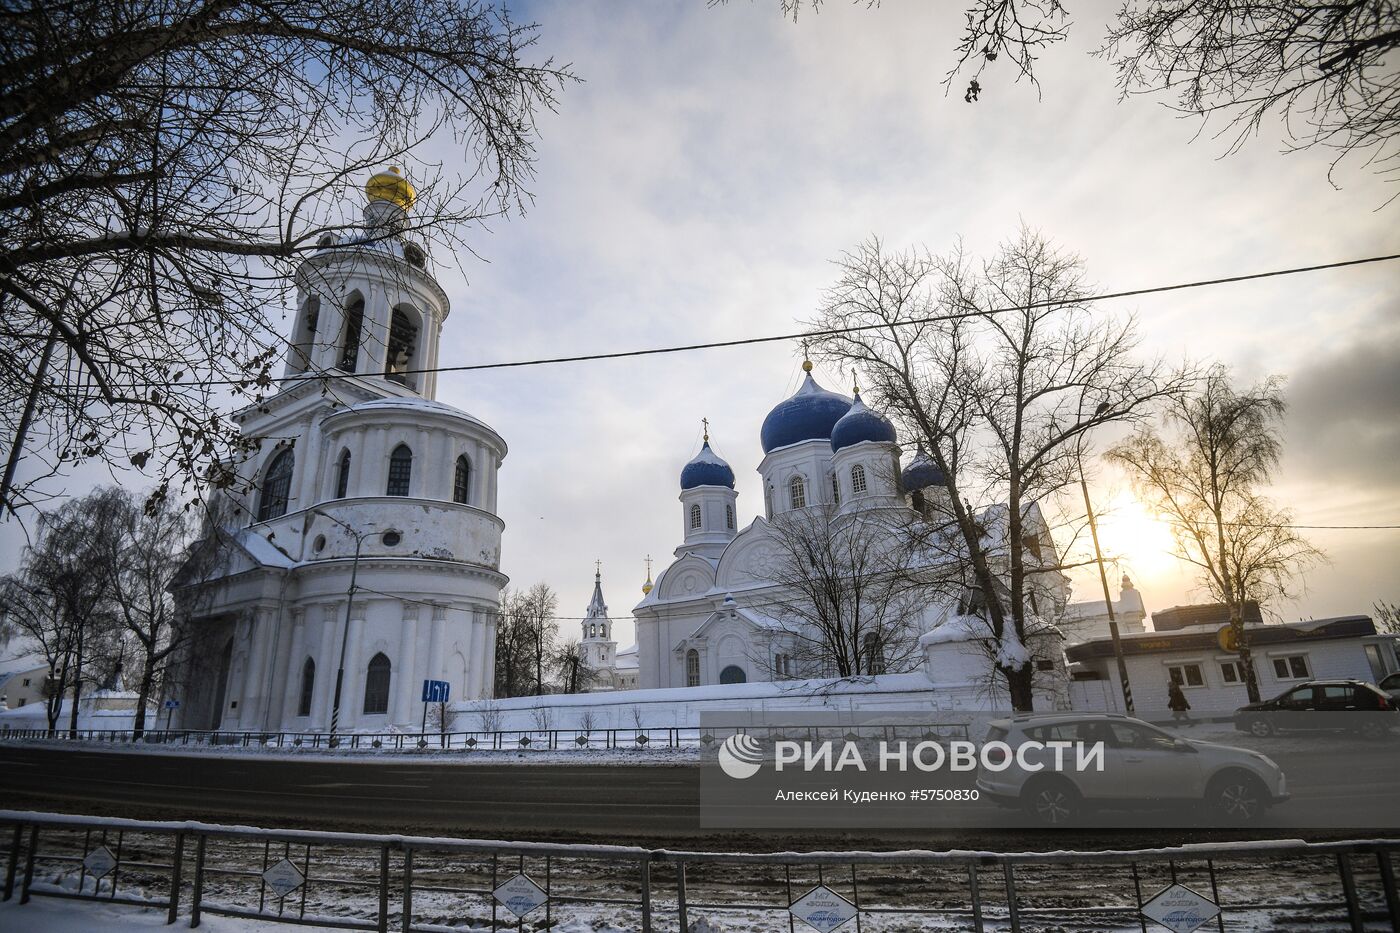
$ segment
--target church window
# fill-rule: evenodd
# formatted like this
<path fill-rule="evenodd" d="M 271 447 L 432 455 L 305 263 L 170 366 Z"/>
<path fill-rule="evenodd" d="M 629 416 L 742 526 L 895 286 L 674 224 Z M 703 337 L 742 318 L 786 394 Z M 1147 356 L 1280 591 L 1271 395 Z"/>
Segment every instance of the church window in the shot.
<path fill-rule="evenodd" d="M 801 476 L 794 476 L 789 482 L 790 506 L 793 509 L 800 509 L 806 507 L 805 484 Z"/>
<path fill-rule="evenodd" d="M 309 716 L 311 712 L 315 675 L 315 665 L 314 660 L 308 657 L 303 665 L 298 712 L 298 716 Z"/>
<path fill-rule="evenodd" d="M 343 451 L 339 459 L 336 485 L 335 498 L 340 499 L 346 498 L 348 493 L 349 477 L 351 462 L 351 455 L 348 449 Z"/>
<path fill-rule="evenodd" d="M 388 480 L 386 490 L 386 495 L 393 496 L 409 496 L 409 488 L 412 466 L 412 451 L 406 444 L 400 444 L 393 451 L 390 458 Z"/>
<path fill-rule="evenodd" d="M 319 296 L 309 296 L 303 305 L 295 341 L 293 345 L 292 367 L 295 372 L 302 372 L 309 366 L 319 320 Z"/>
<path fill-rule="evenodd" d="M 886 673 L 887 666 L 883 641 L 877 632 L 869 632 L 864 635 L 864 650 L 866 658 L 866 673 L 873 675 Z"/>
<path fill-rule="evenodd" d="M 686 652 L 686 685 L 692 687 L 700 685 L 700 661 L 698 649 L 691 648 Z"/>
<path fill-rule="evenodd" d="M 408 373 L 416 348 L 418 329 L 415 323 L 402 308 L 394 308 L 391 317 L 384 374 L 387 379 L 401 385 L 412 387 L 414 383 Z"/>
<path fill-rule="evenodd" d="M 833 504 L 840 505 L 840 494 L 839 481 L 837 476 L 834 472 L 831 476 L 831 484 L 833 500 Z"/>
<path fill-rule="evenodd" d="M 364 714 L 378 714 L 387 713 L 388 708 L 391 668 L 389 659 L 382 653 L 377 653 L 370 661 L 367 668 L 363 709 Z"/>
<path fill-rule="evenodd" d="M 726 518 L 727 528 L 731 530 L 735 529 L 735 517 L 733 505 L 727 504 L 726 507 Z"/>
<path fill-rule="evenodd" d="M 260 491 L 258 511 L 258 521 L 265 521 L 279 517 L 287 513 L 294 462 L 292 450 L 284 449 L 274 457 L 265 474 Z"/>
<path fill-rule="evenodd" d="M 730 665 L 723 669 L 720 676 L 720 684 L 741 684 L 747 682 L 747 676 L 743 668 L 736 665 Z"/>
<path fill-rule="evenodd" d="M 857 495 L 865 493 L 867 490 L 866 474 L 863 465 L 857 463 L 851 470 L 852 485 L 853 491 Z"/>
<path fill-rule="evenodd" d="M 456 461 L 454 473 L 453 494 L 453 501 L 458 503 L 467 504 L 469 500 L 469 490 L 471 469 L 469 458 L 465 455 L 460 455 Z"/>
<path fill-rule="evenodd" d="M 364 299 L 356 295 L 345 308 L 345 320 L 339 368 L 346 372 L 354 373 L 356 370 L 364 318 Z"/>
<path fill-rule="evenodd" d="M 692 530 L 700 529 L 702 526 L 701 507 L 697 504 L 691 506 L 689 512 L 689 528 Z"/>

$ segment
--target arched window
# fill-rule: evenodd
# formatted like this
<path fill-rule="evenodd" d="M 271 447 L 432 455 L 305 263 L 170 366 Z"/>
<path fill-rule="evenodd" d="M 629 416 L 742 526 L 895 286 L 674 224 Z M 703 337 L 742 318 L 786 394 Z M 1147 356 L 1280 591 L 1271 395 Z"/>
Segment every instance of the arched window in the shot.
<path fill-rule="evenodd" d="M 794 476 L 789 482 L 790 506 L 793 509 L 797 509 L 804 508 L 806 504 L 805 493 L 805 483 L 801 476 Z"/>
<path fill-rule="evenodd" d="M 384 373 L 386 378 L 399 384 L 412 387 L 415 381 L 406 371 L 412 368 L 411 362 L 415 353 L 418 327 L 410 315 L 400 308 L 393 308 L 391 318 Z"/>
<path fill-rule="evenodd" d="M 833 500 L 833 504 L 840 505 L 840 494 L 839 481 L 837 476 L 834 472 L 831 476 L 831 484 Z"/>
<path fill-rule="evenodd" d="M 348 449 L 343 451 L 339 459 L 335 494 L 335 498 L 342 499 L 347 497 L 351 462 L 351 455 Z"/>
<path fill-rule="evenodd" d="M 312 295 L 303 304 L 296 331 L 291 360 L 293 372 L 304 372 L 310 364 L 319 322 L 319 297 Z"/>
<path fill-rule="evenodd" d="M 273 458 L 266 471 L 260 490 L 258 513 L 258 521 L 265 521 L 279 517 L 287 513 L 294 462 L 294 455 L 290 449 L 284 449 Z"/>
<path fill-rule="evenodd" d="M 339 366 L 343 371 L 352 373 L 356 371 L 363 324 L 365 302 L 358 294 L 345 307 L 345 318 Z"/>
<path fill-rule="evenodd" d="M 388 711 L 389 692 L 391 675 L 391 667 L 389 659 L 382 653 L 377 653 L 370 661 L 367 668 L 364 697 L 363 714 L 382 714 Z"/>
<path fill-rule="evenodd" d="M 700 685 L 700 660 L 698 650 L 692 648 L 687 651 L 686 656 L 686 685 L 692 687 Z"/>
<path fill-rule="evenodd" d="M 745 683 L 747 679 L 745 671 L 740 667 L 736 665 L 730 665 L 723 669 L 720 676 L 720 684 L 740 684 Z"/>
<path fill-rule="evenodd" d="M 308 657 L 303 665 L 300 696 L 298 710 L 298 716 L 309 716 L 311 712 L 315 675 L 315 665 L 314 660 Z"/>
<path fill-rule="evenodd" d="M 735 529 L 735 516 L 733 504 L 726 504 L 726 518 L 727 528 L 731 530 Z"/>
<path fill-rule="evenodd" d="M 695 504 L 690 507 L 689 512 L 689 528 L 692 530 L 700 529 L 702 525 L 701 509 L 699 505 Z"/>
<path fill-rule="evenodd" d="M 471 469 L 469 458 L 465 455 L 460 455 L 456 461 L 454 474 L 453 493 L 453 501 L 458 503 L 467 504 L 469 500 L 469 490 Z"/>
<path fill-rule="evenodd" d="M 851 472 L 852 484 L 853 492 L 858 495 L 865 493 L 867 489 L 866 474 L 863 465 L 857 464 L 852 467 Z"/>
<path fill-rule="evenodd" d="M 409 496 L 409 489 L 413 457 L 411 449 L 405 444 L 400 444 L 392 452 L 390 459 L 386 496 Z"/>

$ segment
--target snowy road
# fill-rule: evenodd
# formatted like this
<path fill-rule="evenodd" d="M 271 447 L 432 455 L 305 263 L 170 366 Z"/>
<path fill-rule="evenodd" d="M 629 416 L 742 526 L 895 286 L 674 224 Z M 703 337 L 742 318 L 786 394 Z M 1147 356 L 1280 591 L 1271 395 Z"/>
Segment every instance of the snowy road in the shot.
<path fill-rule="evenodd" d="M 1295 800 L 1269 813 L 1259 829 L 1228 834 L 1201 829 L 1111 830 L 1066 834 L 1015 829 L 1021 816 L 983 804 L 944 829 L 917 828 L 846 833 L 801 831 L 722 833 L 701 829 L 698 801 L 699 769 L 693 760 L 643 757 L 624 766 L 582 755 L 576 764 L 512 756 L 466 762 L 436 759 L 406 760 L 401 756 L 359 757 L 125 753 L 115 750 L 0 744 L 0 790 L 13 806 L 138 817 L 232 819 L 264 825 L 463 834 L 522 839 L 598 839 L 707 846 L 723 838 L 725 846 L 755 847 L 841 845 L 858 838 L 863 845 L 1062 847 L 1160 844 L 1211 839 L 1280 836 L 1320 838 L 1379 833 L 1399 827 L 1395 764 L 1358 740 L 1333 735 L 1261 739 L 1208 732 L 1201 726 L 1199 738 L 1249 744 L 1277 758 L 1287 771 Z"/>

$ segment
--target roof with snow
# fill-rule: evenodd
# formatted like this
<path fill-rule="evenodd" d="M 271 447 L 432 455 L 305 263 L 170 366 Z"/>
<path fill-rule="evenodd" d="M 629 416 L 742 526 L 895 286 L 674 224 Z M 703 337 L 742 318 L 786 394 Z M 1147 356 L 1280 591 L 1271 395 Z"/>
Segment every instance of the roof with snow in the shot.
<path fill-rule="evenodd" d="M 852 406 L 835 424 L 831 430 L 830 439 L 832 450 L 836 451 L 863 442 L 894 443 L 897 439 L 895 428 L 884 416 L 865 405 L 857 390 Z"/>
<path fill-rule="evenodd" d="M 1278 624 L 1249 624 L 1245 626 L 1251 647 L 1369 636 L 1378 634 L 1370 616 L 1352 615 Z M 1120 640 L 1125 655 L 1145 655 L 1189 649 L 1218 649 L 1217 636 L 1221 625 L 1210 623 L 1164 632 L 1122 633 Z M 1098 638 L 1067 647 L 1066 656 L 1072 662 L 1114 656 L 1112 638 Z"/>
<path fill-rule="evenodd" d="M 735 476 L 731 467 L 714 453 L 707 439 L 698 454 L 683 467 L 680 476 L 680 488 L 686 490 L 703 486 L 720 486 L 732 489 L 735 487 Z"/>

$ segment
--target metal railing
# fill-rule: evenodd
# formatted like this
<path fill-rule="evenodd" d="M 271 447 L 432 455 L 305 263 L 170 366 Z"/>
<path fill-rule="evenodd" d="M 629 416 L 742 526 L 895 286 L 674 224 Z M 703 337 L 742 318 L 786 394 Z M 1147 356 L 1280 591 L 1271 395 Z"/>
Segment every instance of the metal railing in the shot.
<path fill-rule="evenodd" d="M 582 729 L 540 729 L 434 732 L 349 732 L 332 737 L 326 732 L 222 731 L 147 729 L 139 733 L 132 730 L 60 730 L 30 729 L 0 731 L 0 740 L 19 741 L 45 740 L 196 747 L 365 750 L 550 751 L 600 749 L 703 748 L 733 732 L 749 733 L 758 737 L 809 740 L 849 738 L 894 741 L 902 738 L 944 740 L 970 738 L 967 722 L 930 722 L 921 724 L 772 727 L 743 726 Z"/>
<path fill-rule="evenodd" d="M 824 885 L 852 902 L 857 912 L 849 929 L 872 932 L 916 929 L 917 918 L 963 924 L 973 930 L 1039 931 L 1147 924 L 1141 910 L 1157 886 L 1186 883 L 1221 906 L 1217 931 L 1243 918 L 1257 928 L 1400 929 L 1400 904 L 1393 866 L 1400 840 L 1310 843 L 1301 841 L 1197 844 L 1132 851 L 1017 853 L 962 851 L 720 853 L 596 845 L 564 845 L 265 829 L 0 811 L 0 839 L 8 838 L 3 898 L 61 897 L 161 908 L 173 924 L 185 913 L 196 928 L 204 914 L 401 933 L 471 923 L 473 929 L 547 929 L 583 914 L 644 933 L 687 930 L 700 916 L 736 916 L 763 929 L 796 928 L 789 908 L 809 886 Z M 517 919 L 493 894 L 500 884 L 518 873 L 530 875 L 544 896 L 537 909 Z M 273 869 L 302 882 L 286 890 L 268 875 Z"/>

